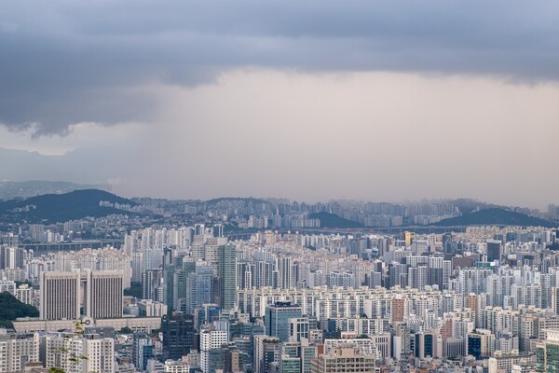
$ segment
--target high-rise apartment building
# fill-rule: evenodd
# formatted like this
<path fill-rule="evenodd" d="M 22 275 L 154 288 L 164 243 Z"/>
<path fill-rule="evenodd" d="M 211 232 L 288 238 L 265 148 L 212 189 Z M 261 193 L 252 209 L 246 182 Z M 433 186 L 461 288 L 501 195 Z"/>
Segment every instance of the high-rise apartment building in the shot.
<path fill-rule="evenodd" d="M 217 349 L 228 342 L 228 332 L 224 330 L 203 330 L 200 334 L 200 366 L 203 372 L 205 373 L 209 372 L 209 365 L 210 351 Z"/>
<path fill-rule="evenodd" d="M 39 362 L 39 347 L 38 338 L 31 334 L 0 334 L 0 373 L 10 373 L 23 371 L 27 363 Z"/>
<path fill-rule="evenodd" d="M 116 370 L 114 339 L 102 337 L 96 334 L 84 335 L 85 336 L 71 334 L 55 333 L 41 336 L 41 348 L 46 368 L 57 368 L 62 370 L 67 373 L 87 373 L 91 372 L 114 373 Z"/>
<path fill-rule="evenodd" d="M 115 357 L 114 350 L 115 352 L 114 339 L 110 338 L 101 338 L 97 336 L 86 336 L 85 345 L 85 353 L 87 357 L 87 368 L 86 372 L 94 372 L 113 373 L 116 369 Z"/>
<path fill-rule="evenodd" d="M 279 287 L 286 289 L 293 287 L 292 280 L 292 261 L 290 257 L 283 257 L 278 260 L 279 282 Z"/>
<path fill-rule="evenodd" d="M 0 245 L 0 269 L 14 269 L 23 267 L 25 254 L 27 254 L 23 248 L 15 247 L 4 245 Z"/>
<path fill-rule="evenodd" d="M 559 315 L 559 287 L 555 287 L 551 289 L 551 308 L 556 315 Z"/>

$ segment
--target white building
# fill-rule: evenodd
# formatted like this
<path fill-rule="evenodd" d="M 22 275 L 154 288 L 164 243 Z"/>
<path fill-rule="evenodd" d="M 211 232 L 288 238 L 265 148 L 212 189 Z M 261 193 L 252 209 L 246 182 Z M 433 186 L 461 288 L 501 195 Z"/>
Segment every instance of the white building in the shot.
<path fill-rule="evenodd" d="M 161 317 L 167 314 L 167 305 L 163 303 L 153 301 L 149 299 L 142 299 L 137 303 L 139 308 L 140 316 L 151 317 Z"/>
<path fill-rule="evenodd" d="M 201 368 L 204 373 L 208 372 L 208 367 L 209 363 L 208 360 L 209 350 L 219 348 L 224 344 L 228 343 L 228 332 L 221 330 L 203 330 L 200 334 L 200 364 Z"/>
<path fill-rule="evenodd" d="M 40 318 L 46 320 L 61 320 L 65 319 L 74 320 L 79 318 L 80 314 L 80 272 L 42 272 L 40 279 L 40 289 L 41 293 L 40 310 Z"/>
<path fill-rule="evenodd" d="M 23 284 L 19 286 L 18 286 L 16 290 L 15 291 L 15 297 L 21 302 L 27 304 L 33 304 L 33 296 L 34 292 L 32 288 L 27 284 Z"/>
<path fill-rule="evenodd" d="M 87 274 L 86 284 L 87 288 L 86 293 L 86 315 L 95 319 L 114 318 L 122 317 L 123 309 L 123 276 L 121 272 L 115 271 L 92 271 Z"/>
<path fill-rule="evenodd" d="M 32 334 L 0 334 L 0 373 L 10 373 L 23 371 L 26 363 L 39 362 L 39 347 L 38 338 Z"/>
<path fill-rule="evenodd" d="M 45 352 L 45 366 L 48 368 L 58 368 L 63 370 L 67 373 L 86 373 L 90 372 L 107 373 L 111 373 L 115 372 L 114 338 L 101 338 L 96 335 L 87 335 L 83 336 L 64 333 L 51 333 L 41 336 L 41 344 L 42 348 Z"/>

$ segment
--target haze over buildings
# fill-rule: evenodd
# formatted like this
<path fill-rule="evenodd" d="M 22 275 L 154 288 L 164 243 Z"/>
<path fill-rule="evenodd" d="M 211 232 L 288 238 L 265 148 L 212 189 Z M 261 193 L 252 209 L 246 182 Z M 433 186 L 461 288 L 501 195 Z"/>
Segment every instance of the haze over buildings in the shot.
<path fill-rule="evenodd" d="M 32 178 L 110 184 L 120 194 L 191 198 L 208 198 L 226 195 L 281 197 L 308 200 L 339 198 L 397 201 L 422 198 L 471 197 L 501 203 L 538 207 L 558 200 L 559 180 L 555 169 L 559 90 L 559 32 L 555 16 L 558 5 L 552 2 L 511 3 L 472 1 L 462 5 L 436 1 L 406 3 L 354 1 L 339 3 L 281 1 L 265 4 L 256 1 L 224 2 L 208 4 L 186 1 L 101 3 L 49 1 L 43 4 L 4 2 L 0 7 L 0 44 L 5 56 L 0 63 L 1 92 L 0 115 L 1 178 L 19 180 Z"/>
<path fill-rule="evenodd" d="M 557 373 L 559 366 L 559 183 L 557 141 L 559 133 L 559 2 L 415 1 L 223 1 L 22 1 L 0 3 L 0 182 L 0 202 L 0 373 L 87 373 L 366 373 Z M 86 185 L 108 186 L 113 193 Z"/>

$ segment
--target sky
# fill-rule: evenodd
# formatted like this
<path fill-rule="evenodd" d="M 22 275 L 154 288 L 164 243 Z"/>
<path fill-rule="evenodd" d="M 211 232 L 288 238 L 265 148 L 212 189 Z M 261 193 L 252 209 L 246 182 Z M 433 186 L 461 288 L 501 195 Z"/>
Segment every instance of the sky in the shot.
<path fill-rule="evenodd" d="M 106 184 L 121 195 L 179 198 L 211 198 L 221 196 L 279 197 L 311 201 L 343 198 L 383 201 L 466 197 L 519 206 L 543 207 L 548 203 L 559 203 L 559 175 L 557 171 L 559 123 L 559 3 L 550 1 L 327 1 L 184 1 L 174 0 L 152 1 L 24 1 L 0 2 L 0 179 L 18 180 L 41 179 Z"/>

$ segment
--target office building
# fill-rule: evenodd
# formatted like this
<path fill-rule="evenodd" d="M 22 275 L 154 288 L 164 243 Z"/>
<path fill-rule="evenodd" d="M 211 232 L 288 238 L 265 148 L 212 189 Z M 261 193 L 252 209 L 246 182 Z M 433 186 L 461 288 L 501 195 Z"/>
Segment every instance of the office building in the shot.
<path fill-rule="evenodd" d="M 123 274 L 115 271 L 92 271 L 87 273 L 86 294 L 86 315 L 92 318 L 97 319 L 117 318 L 122 317 L 123 301 Z"/>
<path fill-rule="evenodd" d="M 164 317 L 162 322 L 163 344 L 163 355 L 164 359 L 178 359 L 189 353 L 192 348 L 195 347 L 196 339 L 196 334 L 193 323 L 193 318 L 190 316 L 186 316 L 180 314 L 170 317 Z"/>
<path fill-rule="evenodd" d="M 489 240 L 486 242 L 487 248 L 487 261 L 489 262 L 496 261 L 500 260 L 501 256 L 501 241 L 495 240 Z"/>
<path fill-rule="evenodd" d="M 478 329 L 477 333 L 469 333 L 467 337 L 467 342 L 468 354 L 473 356 L 477 359 L 481 359 L 490 356 L 491 352 L 492 340 L 495 336 L 491 334 L 491 331 Z"/>
<path fill-rule="evenodd" d="M 371 373 L 375 372 L 374 359 L 373 355 L 366 355 L 361 353 L 358 348 L 354 347 L 349 344 L 344 347 L 339 347 L 328 353 L 323 354 L 312 360 L 311 361 L 311 373 L 348 373 L 352 372 L 367 373 Z"/>
<path fill-rule="evenodd" d="M 294 319 L 301 318 L 302 314 L 302 310 L 301 307 L 290 302 L 276 302 L 276 303 L 267 307 L 265 318 L 267 335 L 278 337 L 281 342 L 288 342 L 290 334 L 289 320 Z"/>
<path fill-rule="evenodd" d="M 40 310 L 40 318 L 44 320 L 77 320 L 80 316 L 80 272 L 42 272 L 40 279 L 40 289 L 41 293 Z"/>
<path fill-rule="evenodd" d="M 547 338 L 541 343 L 536 346 L 536 372 L 555 373 L 559 372 L 559 330 L 551 330 L 547 329 L 546 332 Z"/>
<path fill-rule="evenodd" d="M 148 360 L 152 358 L 154 353 L 154 346 L 149 335 L 145 333 L 135 333 L 133 338 L 133 343 L 132 360 L 134 365 L 137 369 L 142 371 L 146 370 L 147 366 Z"/>
<path fill-rule="evenodd" d="M 236 294 L 236 254 L 235 247 L 231 245 L 223 245 L 218 247 L 218 271 L 219 295 L 220 305 L 224 311 L 232 310 L 235 306 Z"/>
<path fill-rule="evenodd" d="M 278 363 L 281 355 L 281 341 L 276 337 L 271 337 L 263 335 L 255 335 L 254 338 L 253 368 L 255 373 L 264 373 L 269 372 L 273 363 Z"/>
<path fill-rule="evenodd" d="M 282 355 L 279 366 L 282 373 L 300 373 L 301 371 L 301 359 L 298 357 L 294 357 L 287 355 Z"/>

